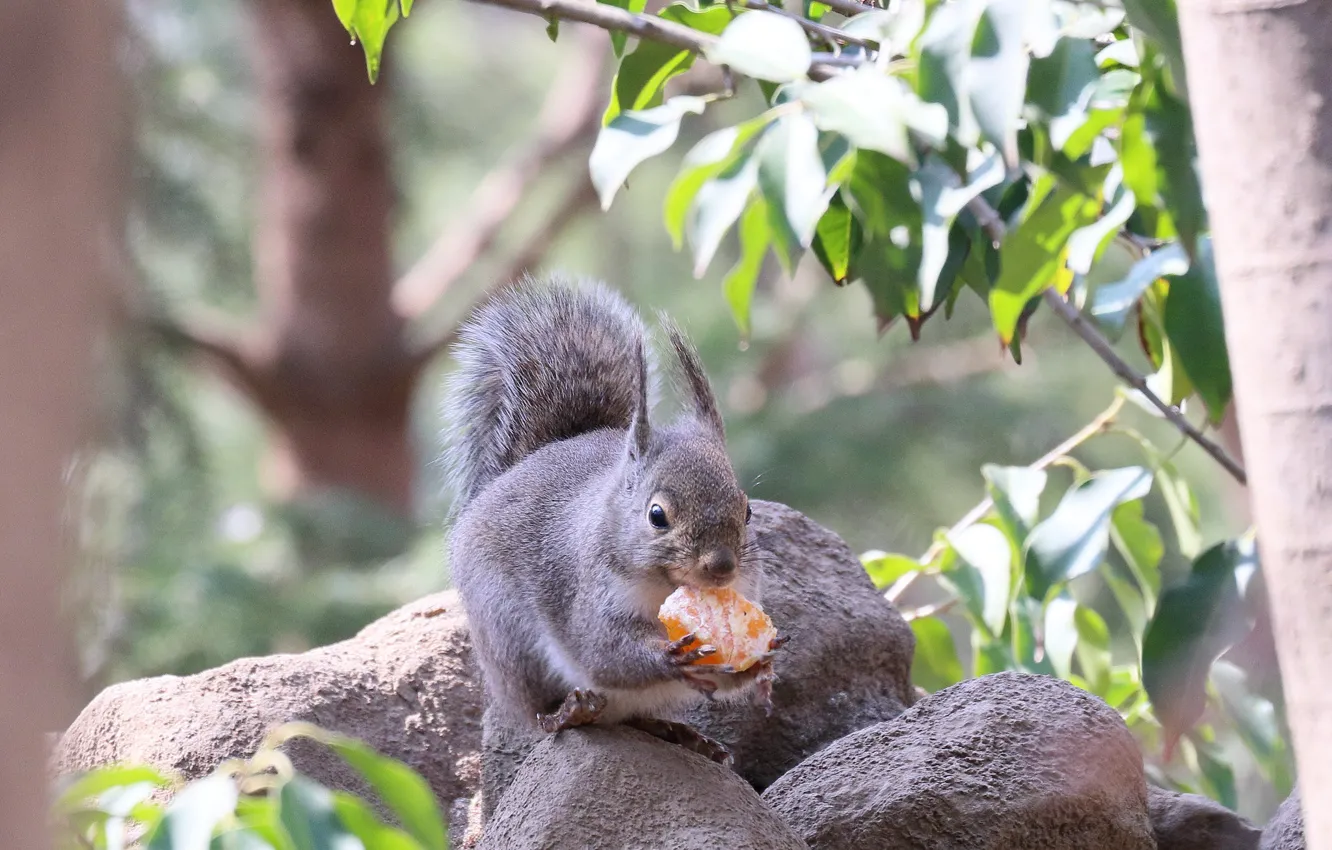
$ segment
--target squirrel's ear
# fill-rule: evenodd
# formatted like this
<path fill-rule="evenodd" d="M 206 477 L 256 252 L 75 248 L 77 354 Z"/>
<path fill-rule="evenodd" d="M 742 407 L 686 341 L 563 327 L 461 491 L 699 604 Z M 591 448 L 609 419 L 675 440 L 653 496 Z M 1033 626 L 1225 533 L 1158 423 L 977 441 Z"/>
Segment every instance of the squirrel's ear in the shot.
<path fill-rule="evenodd" d="M 642 340 L 640 339 L 637 346 L 637 380 L 635 408 L 629 431 L 628 451 L 632 459 L 640 460 L 646 455 L 649 446 L 650 430 L 648 397 L 649 391 L 647 362 Z"/>
<path fill-rule="evenodd" d="M 662 316 L 663 323 L 683 373 L 689 386 L 694 412 L 700 421 L 714 431 L 717 437 L 724 440 L 724 426 L 715 397 L 697 352 L 690 344 L 679 327 L 672 321 Z"/>

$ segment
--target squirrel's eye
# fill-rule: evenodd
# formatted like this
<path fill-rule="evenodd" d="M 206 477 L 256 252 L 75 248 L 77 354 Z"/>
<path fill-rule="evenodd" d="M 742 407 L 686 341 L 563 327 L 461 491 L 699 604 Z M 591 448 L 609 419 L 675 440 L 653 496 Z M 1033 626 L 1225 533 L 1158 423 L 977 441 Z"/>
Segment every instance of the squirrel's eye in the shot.
<path fill-rule="evenodd" d="M 669 527 L 669 523 L 664 508 L 659 504 L 653 503 L 649 509 L 648 514 L 649 523 L 655 528 L 660 529 L 665 529 Z"/>
<path fill-rule="evenodd" d="M 745 524 L 748 525 L 752 519 L 752 507 L 747 504 L 746 509 Z"/>

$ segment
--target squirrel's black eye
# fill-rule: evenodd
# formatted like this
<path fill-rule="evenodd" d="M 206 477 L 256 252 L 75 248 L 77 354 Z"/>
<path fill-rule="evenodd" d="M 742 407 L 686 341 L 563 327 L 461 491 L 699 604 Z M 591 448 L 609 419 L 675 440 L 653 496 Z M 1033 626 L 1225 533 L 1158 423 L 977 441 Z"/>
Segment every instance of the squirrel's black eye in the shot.
<path fill-rule="evenodd" d="M 747 504 L 746 509 L 745 524 L 748 525 L 752 519 L 752 507 Z"/>
<path fill-rule="evenodd" d="M 654 503 L 650 507 L 648 513 L 648 518 L 650 523 L 654 528 L 661 529 L 665 529 L 669 527 L 669 523 L 664 508 L 659 504 Z"/>

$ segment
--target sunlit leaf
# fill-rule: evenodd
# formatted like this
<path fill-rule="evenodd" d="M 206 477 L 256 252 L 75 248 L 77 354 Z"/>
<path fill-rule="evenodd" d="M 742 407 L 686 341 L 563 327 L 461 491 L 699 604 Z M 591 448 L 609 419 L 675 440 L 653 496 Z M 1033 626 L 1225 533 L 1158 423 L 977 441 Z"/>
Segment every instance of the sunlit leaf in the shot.
<path fill-rule="evenodd" d="M 1205 688 L 1212 663 L 1227 649 L 1246 634 L 1253 624 L 1244 607 L 1243 589 L 1257 570 L 1256 550 L 1251 540 L 1221 542 L 1195 559 L 1187 579 L 1164 591 L 1144 637 L 1142 660 L 1143 683 L 1166 733 L 1167 747 L 1200 718 L 1206 701 Z"/>
<path fill-rule="evenodd" d="M 677 138 L 681 120 L 686 113 L 702 113 L 707 100 L 700 97 L 679 96 L 660 106 L 642 111 L 621 113 L 601 130 L 590 156 L 589 165 L 591 179 L 598 193 L 603 211 L 609 208 L 616 193 L 634 168 L 647 159 L 667 150 Z"/>
<path fill-rule="evenodd" d="M 964 676 L 951 633 L 945 622 L 936 617 L 928 616 L 914 619 L 910 624 L 915 637 L 915 654 L 912 666 L 912 681 L 930 693 L 960 682 Z"/>
<path fill-rule="evenodd" d="M 1078 640 L 1078 636 L 1075 624 L 1075 614 L 1079 607 L 1073 599 L 1067 596 L 1059 596 L 1048 601 L 1045 607 L 1044 629 L 1044 647 L 1046 655 L 1059 678 L 1068 679 L 1072 671 L 1072 659 Z"/>
<path fill-rule="evenodd" d="M 741 124 L 712 132 L 701 140 L 685 155 L 679 172 L 667 191 L 664 202 L 663 217 L 666 228 L 677 251 L 682 246 L 689 210 L 702 186 L 734 165 L 747 151 L 755 136 L 766 127 L 771 119 L 769 112 Z"/>
<path fill-rule="evenodd" d="M 283 784 L 279 792 L 280 818 L 295 850 L 362 850 L 362 843 L 343 826 L 334 809 L 332 794 L 327 788 L 299 774 Z"/>
<path fill-rule="evenodd" d="M 59 813 L 66 813 L 86 805 L 88 801 L 112 789 L 146 783 L 153 787 L 165 788 L 170 784 L 168 778 L 156 769 L 149 766 L 114 765 L 95 769 L 68 781 L 67 786 L 60 792 L 53 805 L 53 810 Z"/>
<path fill-rule="evenodd" d="M 1097 287 L 1090 310 L 1097 323 L 1116 336 L 1121 333 L 1133 308 L 1151 285 L 1163 276 L 1184 273 L 1189 267 L 1189 261 L 1186 253 L 1178 243 L 1172 243 L 1154 251 L 1135 264 L 1127 276 L 1119 281 Z"/>
<path fill-rule="evenodd" d="M 958 0 L 951 3 L 937 5 L 930 14 L 928 23 L 919 40 L 918 91 L 924 99 L 942 105 L 948 113 L 950 126 L 959 142 L 966 146 L 973 146 L 979 139 L 979 128 L 971 106 L 968 68 L 970 64 L 972 47 L 985 5 L 981 0 Z"/>
<path fill-rule="evenodd" d="M 939 142 L 946 131 L 946 114 L 940 106 L 922 102 L 897 79 L 871 66 L 864 66 L 822 82 L 801 84 L 793 89 L 793 94 L 807 107 L 817 126 L 823 130 L 843 135 L 857 148 L 878 151 L 905 163 L 915 163 L 915 157 L 910 145 L 908 130 L 914 130 L 933 142 Z"/>
<path fill-rule="evenodd" d="M 750 330 L 750 315 L 752 299 L 764 258 L 771 239 L 766 202 L 761 198 L 755 198 L 742 215 L 739 231 L 741 254 L 739 259 L 723 280 L 723 291 L 742 336 L 747 338 Z"/>
<path fill-rule="evenodd" d="M 611 99 L 603 118 L 604 125 L 623 111 L 642 110 L 661 105 L 666 82 L 692 68 L 696 53 L 655 41 L 644 39 L 639 41 L 637 47 L 622 59 L 613 82 Z M 726 5 L 721 4 L 697 10 L 682 2 L 674 2 L 659 12 L 658 17 L 705 33 L 720 34 L 735 16 Z"/>
<path fill-rule="evenodd" d="M 982 473 L 987 483 L 987 491 L 995 504 L 997 513 L 1020 548 L 1038 517 L 1040 496 L 1046 485 L 1048 478 L 1046 471 L 1024 467 L 1005 467 L 988 464 L 982 467 Z"/>
<path fill-rule="evenodd" d="M 1112 513 L 1110 532 L 1112 541 L 1129 568 L 1149 609 L 1154 608 L 1160 585 L 1159 565 L 1164 553 L 1164 547 L 1159 530 L 1144 518 L 1144 509 L 1141 500 L 1120 504 Z"/>
<path fill-rule="evenodd" d="M 1024 39 L 1029 0 L 988 0 L 979 22 L 966 75 L 971 107 L 981 134 L 999 149 L 1009 167 L 1016 167 L 1018 160 L 1017 142 L 1018 120 L 1025 100 L 1027 73 L 1030 59 Z"/>
<path fill-rule="evenodd" d="M 1043 605 L 1035 599 L 1023 596 L 1015 599 L 1010 612 L 1010 640 L 1012 648 L 1012 655 L 1016 668 L 1028 672 L 1039 673 L 1053 676 L 1057 675 L 1048 653 L 1047 654 L 1038 638 L 1038 626 L 1043 626 Z"/>
<path fill-rule="evenodd" d="M 695 257 L 694 274 L 699 278 L 705 273 L 726 231 L 738 220 L 748 204 L 758 184 L 758 163 L 755 157 L 746 156 L 734 162 L 724 171 L 708 181 L 697 191 L 686 222 L 686 232 Z"/>
<path fill-rule="evenodd" d="M 841 284 L 847 282 L 851 257 L 859 250 L 862 240 L 859 223 L 849 209 L 840 192 L 833 195 L 825 212 L 818 222 L 812 247 L 819 260 L 834 282 Z"/>
<path fill-rule="evenodd" d="M 949 541 L 961 560 L 977 572 L 980 582 L 979 610 L 975 612 L 992 635 L 999 636 L 1003 631 L 1012 584 L 1012 547 L 1003 533 L 993 526 L 984 523 L 971 526 L 949 537 Z"/>
<path fill-rule="evenodd" d="M 1060 38 L 1049 56 L 1033 61 L 1029 74 L 1027 94 L 1029 101 L 1038 107 L 1050 123 L 1051 142 L 1057 151 L 1062 149 L 1072 133 L 1088 121 L 1092 96 L 1100 79 L 1100 75 L 1095 63 L 1092 43 L 1083 38 Z"/>
<path fill-rule="evenodd" d="M 780 83 L 793 81 L 804 76 L 811 64 L 812 54 L 808 41 L 800 24 L 789 18 L 768 11 L 749 11 L 740 15 L 725 28 L 717 42 L 706 50 L 707 59 L 715 64 L 728 66 L 737 72 L 753 78 Z"/>
<path fill-rule="evenodd" d="M 1175 0 L 1124 0 L 1123 6 L 1130 23 L 1163 49 L 1168 60 L 1178 95 L 1187 100 L 1186 72 Z"/>
<path fill-rule="evenodd" d="M 1196 259 L 1187 273 L 1171 278 L 1165 309 L 1165 331 L 1195 389 L 1202 398 L 1213 424 L 1221 423 L 1231 399 L 1232 385 L 1219 290 L 1214 265 L 1210 238 L 1199 239 Z"/>
<path fill-rule="evenodd" d="M 939 294 L 937 287 L 950 252 L 950 231 L 958 215 L 973 198 L 1002 181 L 1005 174 L 1002 161 L 997 154 L 990 157 L 979 156 L 965 185 L 957 173 L 938 156 L 930 156 L 912 176 L 912 183 L 918 193 L 923 216 L 922 225 L 921 258 L 918 274 L 921 310 L 933 309 Z"/>
<path fill-rule="evenodd" d="M 635 14 L 640 13 L 644 10 L 647 0 L 597 0 L 597 2 L 616 7 Z M 612 30 L 609 34 L 614 54 L 618 57 L 622 56 L 627 37 L 626 33 Z"/>
<path fill-rule="evenodd" d="M 882 48 L 892 53 L 906 53 L 910 45 L 920 33 L 925 21 L 925 0 L 903 0 L 894 4 L 892 9 L 874 9 L 854 15 L 839 27 L 845 33 L 878 42 Z"/>
<path fill-rule="evenodd" d="M 1051 587 L 1089 572 L 1097 567 L 1105 558 L 1109 543 L 1109 529 L 1111 514 L 1118 505 L 1146 496 L 1152 487 L 1153 474 L 1140 466 L 1100 471 L 1083 483 L 1069 489 L 1050 516 L 1035 527 L 1027 540 L 1026 573 L 1029 593 L 1036 599 L 1044 598 Z"/>
<path fill-rule="evenodd" d="M 215 774 L 188 784 L 174 797 L 147 843 L 148 850 L 207 850 L 214 830 L 220 822 L 234 811 L 239 795 L 236 783 L 230 776 Z"/>
<path fill-rule="evenodd" d="M 862 564 L 877 589 L 887 588 L 906 575 L 923 569 L 922 565 L 917 559 L 904 555 L 875 551 L 866 553 L 862 558 Z"/>
<path fill-rule="evenodd" d="M 805 113 L 794 113 L 778 118 L 760 140 L 755 151 L 758 186 L 765 200 L 772 242 L 788 274 L 792 272 L 801 254 L 811 243 L 819 219 L 826 209 L 834 189 L 828 189 L 827 176 L 819 147 L 818 128 Z"/>
<path fill-rule="evenodd" d="M 1119 190 L 1119 196 L 1101 218 L 1095 222 L 1079 229 L 1069 236 L 1067 266 L 1074 274 L 1085 275 L 1090 272 L 1095 260 L 1099 258 L 1106 245 L 1113 239 L 1132 214 L 1136 206 L 1136 200 L 1131 191 L 1120 186 L 1121 173 L 1117 165 L 1107 177 L 1105 187 L 1106 197 L 1113 197 L 1115 192 Z"/>
<path fill-rule="evenodd" d="M 359 798 L 345 792 L 333 791 L 333 806 L 338 818 L 348 831 L 363 843 L 365 850 L 419 850 L 420 845 L 404 832 L 382 822 L 372 808 Z"/>

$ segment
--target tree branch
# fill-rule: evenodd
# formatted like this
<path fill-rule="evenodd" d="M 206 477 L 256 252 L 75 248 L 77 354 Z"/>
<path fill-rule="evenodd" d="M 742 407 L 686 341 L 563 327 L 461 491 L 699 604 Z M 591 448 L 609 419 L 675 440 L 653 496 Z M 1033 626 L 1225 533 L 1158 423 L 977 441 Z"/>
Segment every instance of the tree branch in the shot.
<path fill-rule="evenodd" d="M 165 345 L 199 358 L 219 372 L 237 387 L 255 398 L 264 398 L 267 381 L 262 353 L 256 339 L 246 334 L 239 324 L 212 311 L 194 308 L 184 315 L 171 315 L 158 308 L 126 309 L 129 327 L 137 328 Z"/>
<path fill-rule="evenodd" d="M 483 178 L 462 208 L 465 212 L 451 228 L 445 230 L 395 285 L 390 299 L 396 312 L 411 321 L 427 313 L 489 249 L 537 180 L 549 170 L 549 165 L 591 142 L 600 126 L 599 91 L 605 53 L 594 31 L 580 33 L 577 57 L 552 84 L 538 119 L 537 137 L 530 145 L 514 152 Z"/>
<path fill-rule="evenodd" d="M 1044 302 L 1124 381 L 1139 392 L 1154 406 L 1183 434 L 1198 445 L 1242 485 L 1247 485 L 1247 476 L 1244 468 L 1228 455 L 1222 447 L 1210 439 L 1191 423 L 1177 407 L 1163 400 L 1148 387 L 1145 376 L 1122 359 L 1101 332 L 1083 317 L 1078 309 L 1071 304 L 1055 289 L 1049 287 L 1042 295 Z M 1001 243 L 1006 233 L 1006 225 L 995 209 L 980 195 L 968 202 L 968 207 L 992 241 Z"/>

